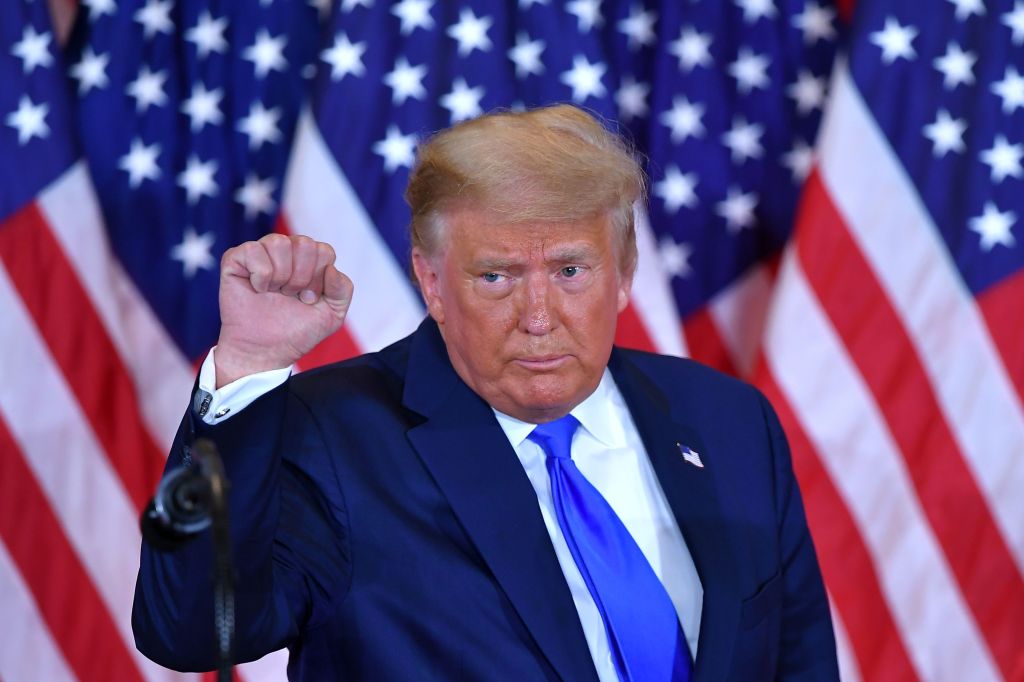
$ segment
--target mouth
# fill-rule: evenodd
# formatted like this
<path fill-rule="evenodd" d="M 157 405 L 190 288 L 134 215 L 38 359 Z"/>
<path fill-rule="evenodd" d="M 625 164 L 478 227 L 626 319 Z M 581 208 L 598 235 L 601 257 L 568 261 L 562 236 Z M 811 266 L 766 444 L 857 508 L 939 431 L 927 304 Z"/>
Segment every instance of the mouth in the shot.
<path fill-rule="evenodd" d="M 562 355 L 548 355 L 524 357 L 515 359 L 515 363 L 524 368 L 533 371 L 550 371 L 560 367 L 569 361 L 570 355 L 560 354 Z"/>

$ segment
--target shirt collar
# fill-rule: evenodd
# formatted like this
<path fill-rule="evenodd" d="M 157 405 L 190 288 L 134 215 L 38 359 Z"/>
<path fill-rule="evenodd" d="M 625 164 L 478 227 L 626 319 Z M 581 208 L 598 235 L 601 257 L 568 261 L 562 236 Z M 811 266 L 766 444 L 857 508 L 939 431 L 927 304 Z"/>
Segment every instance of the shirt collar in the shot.
<path fill-rule="evenodd" d="M 618 410 L 625 409 L 624 403 L 607 367 L 598 386 L 585 400 L 575 407 L 570 412 L 590 434 L 603 445 L 610 448 L 623 446 L 626 442 L 625 433 Z M 537 425 L 523 421 L 492 408 L 500 425 L 514 448 L 518 448 Z"/>

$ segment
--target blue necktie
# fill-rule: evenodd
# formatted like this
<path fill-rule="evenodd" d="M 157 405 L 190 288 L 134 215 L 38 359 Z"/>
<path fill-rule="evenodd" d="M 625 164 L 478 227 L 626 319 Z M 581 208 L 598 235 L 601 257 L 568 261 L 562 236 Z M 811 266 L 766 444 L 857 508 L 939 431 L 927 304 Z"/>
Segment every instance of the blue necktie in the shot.
<path fill-rule="evenodd" d="M 579 424 L 575 417 L 568 415 L 557 420 L 537 426 L 528 438 L 544 449 L 557 518 L 571 553 L 603 619 L 619 678 L 623 682 L 689 682 L 692 665 L 680 623 L 668 594 L 627 529 L 601 494 L 580 472 L 571 458 L 570 449 L 572 438 Z"/>

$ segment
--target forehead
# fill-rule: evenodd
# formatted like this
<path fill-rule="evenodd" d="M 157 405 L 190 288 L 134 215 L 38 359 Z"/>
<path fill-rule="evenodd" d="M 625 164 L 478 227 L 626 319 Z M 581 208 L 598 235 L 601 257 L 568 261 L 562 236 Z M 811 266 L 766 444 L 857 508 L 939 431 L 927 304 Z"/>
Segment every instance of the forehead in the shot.
<path fill-rule="evenodd" d="M 601 255 L 610 250 L 612 245 L 610 221 L 605 213 L 576 220 L 556 221 L 508 222 L 499 217 L 477 209 L 460 209 L 447 216 L 448 232 L 446 239 L 449 253 L 473 257 L 492 255 L 537 255 L 556 256 L 567 251 L 583 251 Z"/>

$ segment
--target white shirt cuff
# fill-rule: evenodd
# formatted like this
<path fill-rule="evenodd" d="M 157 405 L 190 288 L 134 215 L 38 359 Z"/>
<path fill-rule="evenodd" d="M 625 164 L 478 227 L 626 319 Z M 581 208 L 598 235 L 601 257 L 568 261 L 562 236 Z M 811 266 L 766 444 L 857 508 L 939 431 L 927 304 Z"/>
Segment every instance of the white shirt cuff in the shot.
<path fill-rule="evenodd" d="M 258 398 L 284 383 L 291 374 L 293 366 L 256 373 L 236 380 L 216 390 L 215 346 L 206 357 L 201 367 L 199 377 L 199 390 L 193 407 L 206 424 L 213 425 L 222 422 L 241 411 Z"/>

